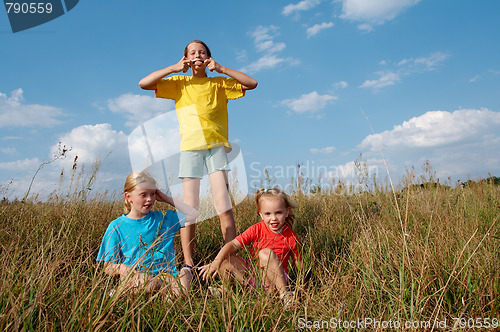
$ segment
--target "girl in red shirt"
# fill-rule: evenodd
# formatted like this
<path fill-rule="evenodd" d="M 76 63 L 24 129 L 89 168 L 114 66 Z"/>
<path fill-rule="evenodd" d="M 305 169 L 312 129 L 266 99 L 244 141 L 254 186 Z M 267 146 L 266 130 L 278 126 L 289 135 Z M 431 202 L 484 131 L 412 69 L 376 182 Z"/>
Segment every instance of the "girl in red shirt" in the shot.
<path fill-rule="evenodd" d="M 261 189 L 256 193 L 257 212 L 261 218 L 260 222 L 252 226 L 222 247 L 212 263 L 199 268 L 200 274 L 204 280 L 210 277 L 214 277 L 219 273 L 222 277 L 232 274 L 242 283 L 255 285 L 252 279 L 249 281 L 246 277 L 249 267 L 243 259 L 233 254 L 244 246 L 251 245 L 251 255 L 257 261 L 257 265 L 260 269 L 263 282 L 266 288 L 277 289 L 286 306 L 290 305 L 293 299 L 293 293 L 289 291 L 287 286 L 288 278 L 288 261 L 292 257 L 297 268 L 302 268 L 302 259 L 299 249 L 300 244 L 298 236 L 291 228 L 294 218 L 292 210 L 295 207 L 286 194 L 278 189 Z"/>

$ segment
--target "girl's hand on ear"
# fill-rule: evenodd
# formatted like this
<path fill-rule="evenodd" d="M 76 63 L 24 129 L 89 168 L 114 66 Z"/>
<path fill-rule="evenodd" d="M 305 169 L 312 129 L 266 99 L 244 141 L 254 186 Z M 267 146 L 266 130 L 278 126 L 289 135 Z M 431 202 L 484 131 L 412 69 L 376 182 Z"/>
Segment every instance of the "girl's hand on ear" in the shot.
<path fill-rule="evenodd" d="M 169 203 L 167 204 L 173 205 L 173 203 L 174 203 L 172 198 L 168 196 L 164 193 L 157 189 L 155 193 L 156 199 L 157 201 L 162 202 Z"/>
<path fill-rule="evenodd" d="M 213 58 L 210 58 L 204 61 L 205 65 L 211 72 L 215 70 L 217 73 L 221 73 L 221 65 L 216 62 Z"/>

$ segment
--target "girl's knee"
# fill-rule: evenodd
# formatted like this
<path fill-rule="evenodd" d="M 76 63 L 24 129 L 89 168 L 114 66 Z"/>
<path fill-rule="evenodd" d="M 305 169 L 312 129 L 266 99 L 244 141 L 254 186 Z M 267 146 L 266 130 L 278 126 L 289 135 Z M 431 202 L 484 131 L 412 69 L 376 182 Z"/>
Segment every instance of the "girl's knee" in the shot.
<path fill-rule="evenodd" d="M 233 264 L 227 259 L 221 263 L 221 264 L 219 268 L 219 272 L 220 274 L 224 274 L 225 272 L 230 271 L 233 269 Z"/>
<path fill-rule="evenodd" d="M 224 213 L 227 212 L 232 209 L 232 207 L 231 203 L 227 194 L 221 194 L 214 196 L 214 206 L 218 214 Z"/>
<path fill-rule="evenodd" d="M 231 256 L 224 260 L 221 264 L 219 268 L 220 271 L 222 272 L 238 270 L 241 270 L 244 265 L 243 261 L 240 257 L 233 255 L 231 255 Z"/>
<path fill-rule="evenodd" d="M 261 249 L 258 253 L 259 261 L 262 262 L 267 262 L 275 257 L 277 258 L 277 257 L 273 250 L 269 248 L 263 248 L 265 249 Z"/>

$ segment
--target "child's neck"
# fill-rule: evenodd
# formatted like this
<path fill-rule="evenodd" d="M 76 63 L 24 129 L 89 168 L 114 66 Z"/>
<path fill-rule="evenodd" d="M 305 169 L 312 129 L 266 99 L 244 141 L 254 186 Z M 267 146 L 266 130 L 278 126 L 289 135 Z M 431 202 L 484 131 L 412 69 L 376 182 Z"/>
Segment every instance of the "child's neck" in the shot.
<path fill-rule="evenodd" d="M 193 69 L 192 74 L 193 77 L 199 77 L 204 78 L 202 77 L 207 77 L 207 73 L 206 75 L 205 67 L 204 69 L 200 70 Z"/>
<path fill-rule="evenodd" d="M 144 214 L 139 212 L 135 210 L 131 210 L 127 215 L 128 218 L 131 219 L 140 219 L 144 218 L 147 214 Z"/>

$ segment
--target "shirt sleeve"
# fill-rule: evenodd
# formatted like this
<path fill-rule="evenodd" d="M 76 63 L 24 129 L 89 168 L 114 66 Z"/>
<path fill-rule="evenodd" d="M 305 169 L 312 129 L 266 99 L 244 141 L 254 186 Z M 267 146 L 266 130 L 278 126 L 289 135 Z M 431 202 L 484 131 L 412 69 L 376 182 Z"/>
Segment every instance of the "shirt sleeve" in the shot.
<path fill-rule="evenodd" d="M 242 246 L 245 246 L 250 244 L 255 240 L 256 234 L 255 229 L 256 229 L 255 225 L 252 225 L 246 230 L 235 238 Z"/>
<path fill-rule="evenodd" d="M 225 78 L 221 77 L 221 82 L 222 86 L 224 89 L 227 99 L 237 99 L 242 97 L 246 94 L 245 93 L 242 88 L 242 85 L 236 79 L 230 78 Z"/>
<path fill-rule="evenodd" d="M 110 224 L 107 229 L 103 237 L 99 252 L 98 251 L 97 261 L 101 263 L 106 262 L 110 262 L 118 264 L 122 264 L 125 258 L 121 249 L 121 242 L 119 234 L 116 229 L 117 225 L 113 224 Z"/>
<path fill-rule="evenodd" d="M 179 99 L 181 94 L 181 90 L 179 87 L 180 81 L 174 76 L 161 80 L 156 83 L 155 98 L 161 98 L 177 100 Z"/>

